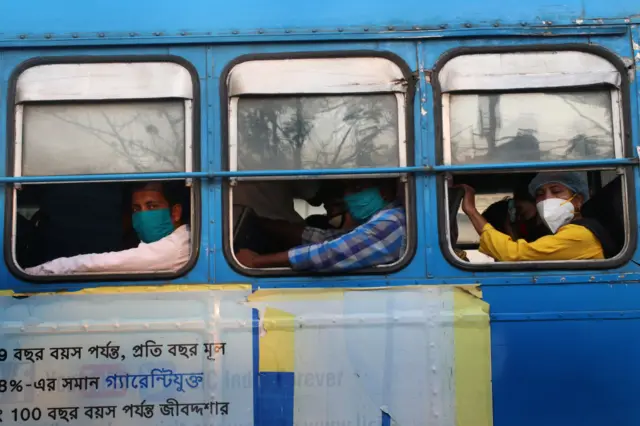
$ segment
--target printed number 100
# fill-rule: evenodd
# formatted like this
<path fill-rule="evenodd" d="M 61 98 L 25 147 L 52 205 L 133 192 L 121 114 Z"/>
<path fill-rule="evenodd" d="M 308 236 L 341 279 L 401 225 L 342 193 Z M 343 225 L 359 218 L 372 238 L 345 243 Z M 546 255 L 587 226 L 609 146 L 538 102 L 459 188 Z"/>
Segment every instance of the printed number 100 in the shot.
<path fill-rule="evenodd" d="M 41 410 L 38 408 L 28 409 L 30 408 L 24 408 L 19 410 L 14 408 L 11 412 L 13 416 L 13 420 L 17 422 L 17 421 L 21 421 L 26 422 L 30 420 L 39 421 L 42 415 Z"/>

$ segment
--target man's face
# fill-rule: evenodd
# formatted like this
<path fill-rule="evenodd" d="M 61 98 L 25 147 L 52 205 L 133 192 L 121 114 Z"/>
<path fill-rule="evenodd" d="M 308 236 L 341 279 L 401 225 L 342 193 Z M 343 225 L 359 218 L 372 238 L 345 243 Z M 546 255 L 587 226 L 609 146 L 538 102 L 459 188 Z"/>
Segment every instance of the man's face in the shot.
<path fill-rule="evenodd" d="M 133 193 L 132 198 L 132 210 L 134 214 L 138 212 L 162 209 L 169 209 L 169 203 L 163 194 L 160 188 L 157 188 L 153 186 L 148 186 Z M 182 212 L 182 207 L 179 205 L 174 205 L 170 212 L 171 218 L 174 225 L 178 224 L 180 220 Z"/>

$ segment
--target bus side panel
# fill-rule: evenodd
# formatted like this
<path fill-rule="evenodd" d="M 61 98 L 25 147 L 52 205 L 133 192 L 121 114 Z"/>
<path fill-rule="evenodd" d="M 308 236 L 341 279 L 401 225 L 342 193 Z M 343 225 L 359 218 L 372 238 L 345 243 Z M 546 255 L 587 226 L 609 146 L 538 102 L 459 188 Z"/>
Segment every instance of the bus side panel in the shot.
<path fill-rule="evenodd" d="M 372 426 L 398 424 L 492 426 L 490 347 L 488 307 L 475 287 L 402 287 L 381 290 L 259 290 L 253 293 L 249 285 L 222 286 L 181 286 L 88 290 L 81 293 L 33 296 L 21 299 L 7 296 L 0 298 L 0 319 L 5 325 L 0 332 L 0 408 L 3 422 L 37 424 L 39 418 L 50 420 L 76 417 L 80 423 L 101 417 L 116 425 L 172 424 L 295 425 Z"/>
<path fill-rule="evenodd" d="M 492 354 L 492 376 L 496 426 L 521 425 L 636 425 L 640 420 L 640 409 L 635 398 L 640 390 L 640 344 L 637 337 L 640 332 L 640 285 L 587 284 L 583 285 L 515 286 L 485 286 L 482 293 L 491 304 Z"/>

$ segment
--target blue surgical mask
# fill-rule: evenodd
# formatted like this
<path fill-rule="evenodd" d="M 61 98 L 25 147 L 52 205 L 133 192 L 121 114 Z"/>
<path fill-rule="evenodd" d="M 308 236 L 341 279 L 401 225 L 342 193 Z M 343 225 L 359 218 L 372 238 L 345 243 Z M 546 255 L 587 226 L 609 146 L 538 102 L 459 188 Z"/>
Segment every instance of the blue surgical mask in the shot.
<path fill-rule="evenodd" d="M 145 243 L 153 243 L 171 234 L 174 230 L 174 226 L 172 222 L 169 209 L 157 209 L 137 212 L 133 214 L 132 219 L 133 227 L 141 241 Z"/>
<path fill-rule="evenodd" d="M 345 195 L 344 200 L 349 211 L 353 219 L 361 223 L 368 219 L 383 208 L 386 204 L 379 191 L 377 188 L 368 188 L 357 193 Z"/>

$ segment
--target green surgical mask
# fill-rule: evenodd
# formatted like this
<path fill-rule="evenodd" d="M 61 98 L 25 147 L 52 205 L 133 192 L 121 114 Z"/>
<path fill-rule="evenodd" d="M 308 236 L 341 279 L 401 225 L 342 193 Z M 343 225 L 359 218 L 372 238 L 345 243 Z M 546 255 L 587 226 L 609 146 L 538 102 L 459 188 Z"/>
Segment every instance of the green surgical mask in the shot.
<path fill-rule="evenodd" d="M 167 208 L 164 209 L 150 210 L 133 213 L 132 220 L 133 227 L 141 241 L 145 243 L 153 243 L 171 234 L 174 230 L 174 226 L 171 219 L 170 210 Z"/>

